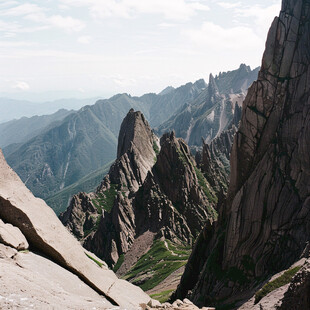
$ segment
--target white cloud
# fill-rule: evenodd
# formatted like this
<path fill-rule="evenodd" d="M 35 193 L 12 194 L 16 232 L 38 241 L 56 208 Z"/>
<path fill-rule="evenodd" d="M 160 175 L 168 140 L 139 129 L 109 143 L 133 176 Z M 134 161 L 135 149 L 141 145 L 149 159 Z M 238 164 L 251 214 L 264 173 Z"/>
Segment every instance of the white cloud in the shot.
<path fill-rule="evenodd" d="M 242 5 L 241 2 L 232 3 L 230 2 L 221 2 L 217 3 L 217 4 L 225 9 L 230 9 L 234 8 L 239 7 Z"/>
<path fill-rule="evenodd" d="M 85 44 L 90 44 L 91 40 L 91 37 L 89 36 L 80 36 L 77 40 L 78 43 Z"/>
<path fill-rule="evenodd" d="M 22 91 L 26 91 L 30 89 L 30 88 L 29 84 L 23 81 L 17 81 L 12 87 L 12 88 L 17 89 Z"/>
<path fill-rule="evenodd" d="M 112 79 L 114 83 L 120 86 L 128 86 L 133 85 L 138 82 L 136 80 L 136 79 L 131 78 L 119 77 L 121 76 L 114 78 Z"/>
<path fill-rule="evenodd" d="M 249 6 L 248 6 L 241 8 L 236 8 L 235 12 L 238 17 L 252 18 L 253 23 L 254 21 L 254 26 L 257 32 L 261 34 L 265 34 L 268 30 L 274 17 L 278 15 L 281 7 L 280 3 L 276 3 L 271 5 L 267 7 L 263 7 L 259 5 Z"/>
<path fill-rule="evenodd" d="M 78 32 L 82 30 L 85 26 L 85 24 L 81 21 L 77 19 L 70 17 L 71 16 L 64 17 L 60 15 L 54 15 L 50 17 L 47 20 L 48 23 L 59 28 L 63 29 L 68 32 Z"/>
<path fill-rule="evenodd" d="M 33 46 L 34 44 L 30 42 L 22 41 L 0 41 L 0 48 L 5 48 L 14 47 L 12 48 L 21 47 L 26 47 Z"/>
<path fill-rule="evenodd" d="M 60 10 L 65 11 L 69 9 L 69 6 L 61 4 L 59 4 L 58 7 Z"/>
<path fill-rule="evenodd" d="M 197 1 L 179 0 L 150 0 L 146 1 L 136 0 L 107 0 L 103 1 L 99 0 L 60 0 L 65 4 L 73 6 L 84 6 L 88 7 L 92 16 L 98 19 L 115 16 L 125 18 L 129 18 L 139 14 L 158 14 L 163 15 L 166 19 L 179 20 L 188 20 L 199 11 L 208 11 L 210 7 Z"/>
<path fill-rule="evenodd" d="M 20 18 L 40 24 L 40 27 L 28 27 L 29 31 L 24 31 L 25 27 L 21 26 L 20 22 L 12 21 L 4 23 L 3 21 L 0 21 L 0 31 L 17 32 L 32 32 L 46 29 L 50 27 L 56 27 L 64 30 L 67 32 L 77 32 L 82 30 L 86 26 L 83 22 L 78 19 L 74 18 L 70 16 L 54 15 L 47 15 L 48 10 L 35 4 L 26 3 L 21 5 L 20 5 L 9 8 L 4 9 L 0 9 L 0 16 L 14 18 Z M 3 30 L 5 24 L 7 30 Z"/>
<path fill-rule="evenodd" d="M 2 1 L 0 4 L 0 9 L 3 8 L 14 5 L 18 5 L 18 2 L 16 1 Z"/>
<path fill-rule="evenodd" d="M 169 23 L 160 23 L 158 26 L 161 28 L 171 28 L 177 26 L 175 24 Z"/>
<path fill-rule="evenodd" d="M 20 16 L 24 16 L 30 14 L 42 13 L 45 10 L 35 4 L 26 3 L 24 4 L 7 9 L 2 9 L 0 13 L 0 15 L 5 16 L 14 16 L 16 17 Z"/>
<path fill-rule="evenodd" d="M 81 21 L 79 19 L 73 18 L 70 16 L 66 16 L 56 15 L 48 16 L 42 12 L 38 12 L 38 13 L 29 14 L 25 16 L 25 18 L 34 22 L 42 24 L 47 26 L 48 27 L 54 27 L 62 29 L 69 33 L 74 32 L 78 32 L 82 30 L 85 26 L 85 24 Z"/>
<path fill-rule="evenodd" d="M 247 49 L 250 47 L 254 48 L 257 47 L 261 47 L 263 44 L 261 38 L 256 35 L 251 28 L 242 26 L 231 27 L 229 28 L 224 28 L 220 26 L 210 22 L 204 22 L 200 28 L 184 30 L 183 33 L 186 37 L 198 45 L 207 46 L 213 50 L 227 49 L 234 50 Z"/>

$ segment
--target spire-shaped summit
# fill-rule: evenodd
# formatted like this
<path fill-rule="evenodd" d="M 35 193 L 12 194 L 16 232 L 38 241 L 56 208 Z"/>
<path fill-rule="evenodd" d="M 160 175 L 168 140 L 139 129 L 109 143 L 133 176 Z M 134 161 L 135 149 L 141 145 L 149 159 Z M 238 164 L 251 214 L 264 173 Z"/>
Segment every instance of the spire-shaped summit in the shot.
<path fill-rule="evenodd" d="M 208 92 L 208 96 L 209 100 L 210 100 L 214 99 L 215 96 L 219 95 L 219 90 L 216 83 L 213 75 L 211 73 L 209 76 Z"/>

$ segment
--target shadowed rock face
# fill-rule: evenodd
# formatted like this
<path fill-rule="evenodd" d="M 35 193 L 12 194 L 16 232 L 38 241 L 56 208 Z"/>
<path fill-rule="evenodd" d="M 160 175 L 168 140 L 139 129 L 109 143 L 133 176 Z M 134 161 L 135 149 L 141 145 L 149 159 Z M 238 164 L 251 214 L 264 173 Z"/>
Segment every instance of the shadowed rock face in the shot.
<path fill-rule="evenodd" d="M 191 155 L 188 147 L 184 141 L 176 138 L 174 132 L 162 136 L 161 140 L 161 150 L 156 163 L 137 194 L 134 202 L 136 215 L 137 231 L 140 234 L 148 230 L 155 232 L 160 231 L 167 238 L 173 241 L 181 240 L 189 244 L 193 242 L 201 228 L 207 220 L 213 221 L 216 213 L 214 209 L 215 201 L 215 194 L 201 174 L 202 179 L 199 181 L 197 176 L 198 170 Z M 210 196 L 206 195 L 207 190 Z M 201 182 L 204 182 L 204 188 Z"/>
<path fill-rule="evenodd" d="M 176 296 L 186 295 L 192 289 L 191 297 L 197 304 L 215 303 L 229 303 L 246 296 L 255 285 L 255 281 L 259 281 L 290 265 L 301 256 L 310 238 L 310 189 L 309 185 L 310 169 L 310 146 L 309 142 L 310 130 L 310 69 L 309 65 L 310 55 L 310 1 L 283 0 L 280 17 L 275 19 L 270 29 L 258 79 L 250 88 L 243 106 L 241 123 L 234 141 L 231 158 L 231 178 L 227 201 L 221 209 L 219 220 L 211 235 L 207 239 L 201 234 Z M 191 273 L 191 283 L 186 282 Z"/>

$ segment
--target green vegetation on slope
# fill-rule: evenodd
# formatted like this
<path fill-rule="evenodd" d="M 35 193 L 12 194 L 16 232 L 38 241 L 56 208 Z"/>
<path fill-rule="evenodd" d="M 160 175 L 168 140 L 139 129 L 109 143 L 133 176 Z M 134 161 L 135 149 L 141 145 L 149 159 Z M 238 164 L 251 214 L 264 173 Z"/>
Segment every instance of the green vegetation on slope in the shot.
<path fill-rule="evenodd" d="M 274 280 L 264 285 L 255 295 L 255 304 L 257 303 L 264 297 L 268 294 L 276 289 L 281 287 L 289 283 L 294 275 L 300 270 L 301 266 L 297 266 L 286 271 L 280 276 Z"/>
<path fill-rule="evenodd" d="M 108 163 L 99 169 L 87 175 L 75 183 L 65 188 L 54 195 L 49 197 L 45 201 L 55 212 L 58 215 L 66 209 L 71 198 L 75 194 L 79 192 L 89 192 L 94 190 L 102 180 L 107 173 L 112 162 Z"/>
<path fill-rule="evenodd" d="M 113 269 L 114 273 L 115 271 L 116 273 L 124 261 L 124 256 L 125 258 L 124 254 L 121 254 L 118 260 Z"/>
<path fill-rule="evenodd" d="M 86 256 L 92 260 L 101 268 L 102 268 L 103 264 L 96 259 L 91 256 L 85 252 Z"/>
<path fill-rule="evenodd" d="M 160 151 L 159 152 L 159 148 L 156 142 L 157 141 L 153 141 L 153 149 L 156 155 L 157 156 L 158 156 Z"/>
<path fill-rule="evenodd" d="M 210 190 L 207 184 L 207 182 L 201 171 L 196 167 L 194 167 L 196 173 L 197 179 L 198 177 L 198 182 L 200 186 L 210 202 L 217 203 L 217 199 L 216 195 L 212 192 Z"/>
<path fill-rule="evenodd" d="M 150 297 L 157 300 L 162 303 L 166 302 L 167 301 L 168 301 L 172 294 L 174 290 L 165 290 L 167 291 L 163 291 L 159 293 L 153 294 L 150 295 Z"/>
<path fill-rule="evenodd" d="M 96 198 L 92 200 L 93 203 L 97 209 L 100 215 L 101 213 L 102 215 L 102 207 L 106 212 L 110 213 L 112 209 L 114 203 L 115 197 L 117 194 L 117 184 L 111 184 L 109 189 L 107 190 L 103 193 L 99 193 Z"/>
<path fill-rule="evenodd" d="M 128 280 L 134 284 L 138 285 L 145 291 L 149 290 L 155 287 L 172 273 L 181 267 L 186 264 L 191 251 L 191 247 L 187 246 L 181 246 L 173 243 L 167 240 L 165 241 L 156 240 L 153 244 L 151 249 L 147 253 L 142 256 L 136 264 L 124 277 L 124 279 Z"/>

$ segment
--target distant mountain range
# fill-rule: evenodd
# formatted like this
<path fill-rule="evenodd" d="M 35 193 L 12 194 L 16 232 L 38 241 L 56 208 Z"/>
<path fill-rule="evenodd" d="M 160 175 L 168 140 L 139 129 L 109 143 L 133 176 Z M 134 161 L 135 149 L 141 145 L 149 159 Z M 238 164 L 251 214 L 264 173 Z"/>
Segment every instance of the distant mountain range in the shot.
<path fill-rule="evenodd" d="M 52 123 L 62 120 L 67 116 L 74 111 L 70 111 L 62 109 L 53 114 L 39 116 L 27 117 L 23 117 L 17 120 L 13 120 L 0 124 L 0 147 L 5 147 L 11 144 L 19 144 L 29 140 L 48 128 L 53 124 L 52 127 L 57 125 Z"/>
<path fill-rule="evenodd" d="M 121 122 L 131 108 L 142 111 L 152 128 L 156 128 L 157 133 L 161 134 L 169 130 L 174 130 L 177 137 L 183 137 L 191 146 L 201 146 L 201 137 L 207 142 L 218 136 L 228 125 L 234 117 L 236 101 L 240 105 L 248 86 L 257 78 L 257 69 L 253 70 L 242 64 L 239 69 L 226 73 L 222 73 L 214 78 L 210 75 L 210 81 L 207 85 L 203 79 L 176 88 L 168 87 L 158 94 L 151 93 L 138 97 L 133 97 L 127 94 L 119 94 L 104 100 L 99 100 L 93 105 L 87 105 L 77 111 L 60 111 L 52 115 L 26 118 L 1 124 L 0 144 L 8 162 L 35 195 L 47 200 L 51 197 L 53 206 L 59 205 L 57 212 L 63 211 L 69 199 L 74 193 L 72 184 L 79 184 L 79 180 L 88 175 L 86 184 L 95 184 L 91 176 L 94 171 L 97 179 L 100 174 L 106 170 L 105 165 L 115 159 L 118 134 Z M 61 197 L 60 202 L 54 197 Z M 60 190 L 62 194 L 58 195 Z"/>
<path fill-rule="evenodd" d="M 4 97 L 0 97 L 0 109 L 1 113 L 0 118 L 0 124 L 9 121 L 18 119 L 22 117 L 31 117 L 37 115 L 45 115 L 54 113 L 61 109 L 75 110 L 80 108 L 86 105 L 93 104 L 98 98 L 92 97 L 94 98 L 79 99 L 73 98 L 61 99 L 50 101 L 38 102 L 34 102 L 26 100 L 22 100 L 12 99 Z"/>
<path fill-rule="evenodd" d="M 203 90 L 195 100 L 186 104 L 166 121 L 159 126 L 156 131 L 159 135 L 171 130 L 175 130 L 176 136 L 181 137 L 190 145 L 200 145 L 202 137 L 206 143 L 210 143 L 214 138 L 219 136 L 228 127 L 235 112 L 236 105 L 241 107 L 248 88 L 257 77 L 259 67 L 253 70 L 248 66 L 242 64 L 237 70 L 221 73 L 214 78 L 212 74 L 210 74 L 208 87 Z"/>
<path fill-rule="evenodd" d="M 54 195 L 59 191 L 75 183 L 85 176 L 99 169 L 116 158 L 116 152 L 117 138 L 121 122 L 130 108 L 143 111 L 154 127 L 168 118 L 187 102 L 194 100 L 206 87 L 205 81 L 201 80 L 194 83 L 189 83 L 163 95 L 147 94 L 140 97 L 132 97 L 127 94 L 118 94 L 109 99 L 97 101 L 94 105 L 86 105 L 78 111 L 61 112 L 49 117 L 43 116 L 17 120 L 2 124 L 2 132 L 6 134 L 0 140 L 2 145 L 6 145 L 4 153 L 8 161 L 26 184 L 33 191 L 35 195 L 45 199 Z M 44 120 L 49 124 L 42 129 Z M 30 140 L 20 143 L 22 139 L 26 139 L 31 138 Z M 7 146 L 9 141 L 16 143 Z M 53 118 L 57 122 L 50 122 Z"/>

